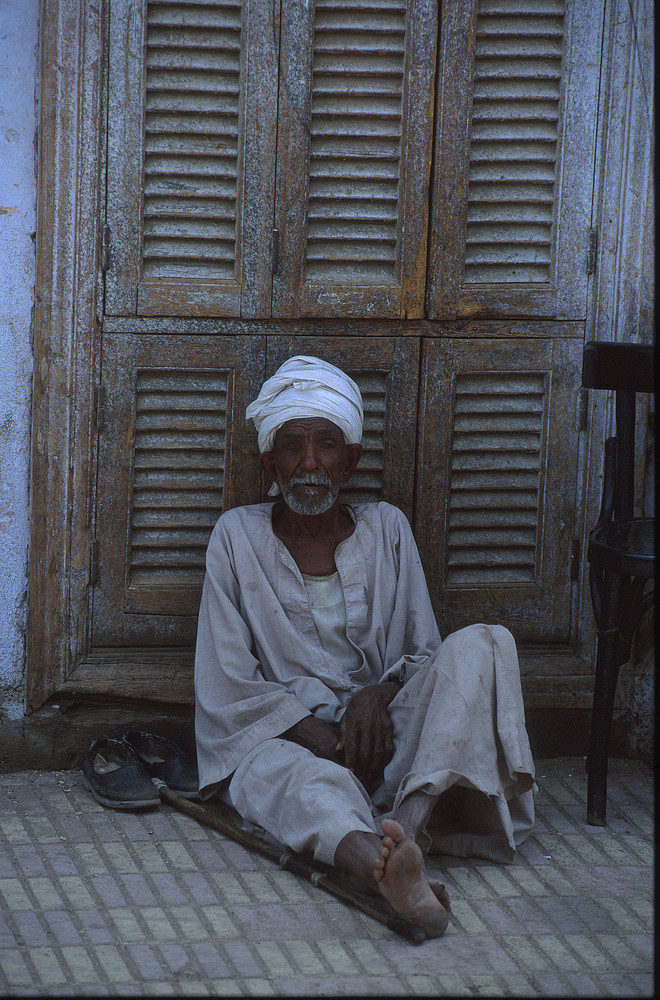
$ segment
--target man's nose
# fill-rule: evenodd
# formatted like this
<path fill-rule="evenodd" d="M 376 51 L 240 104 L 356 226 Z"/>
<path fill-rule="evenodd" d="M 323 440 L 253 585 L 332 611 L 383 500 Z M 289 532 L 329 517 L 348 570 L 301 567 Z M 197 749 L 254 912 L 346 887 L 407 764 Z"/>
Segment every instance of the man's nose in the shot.
<path fill-rule="evenodd" d="M 300 464 L 306 471 L 313 471 L 319 467 L 318 454 L 313 442 L 310 441 L 305 443 Z"/>

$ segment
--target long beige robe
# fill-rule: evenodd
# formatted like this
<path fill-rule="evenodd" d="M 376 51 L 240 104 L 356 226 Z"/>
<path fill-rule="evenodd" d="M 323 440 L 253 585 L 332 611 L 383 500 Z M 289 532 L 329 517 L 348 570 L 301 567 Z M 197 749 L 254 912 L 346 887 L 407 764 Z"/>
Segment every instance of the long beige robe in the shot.
<path fill-rule="evenodd" d="M 418 787 L 438 794 L 456 785 L 478 796 L 475 820 L 471 803 L 460 805 L 471 832 L 449 826 L 443 843 L 454 853 L 496 857 L 502 844 L 508 845 L 507 858 L 533 822 L 533 767 L 525 726 L 515 643 L 506 629 L 479 625 L 451 636 L 441 645 L 420 560 L 407 519 L 397 508 L 383 502 L 353 507 L 356 531 L 336 548 L 335 558 L 346 605 L 346 636 L 360 653 L 361 666 L 347 673 L 340 659 L 323 649 L 301 573 L 284 544 L 272 532 L 270 503 L 234 509 L 221 516 L 208 545 L 206 574 L 199 618 L 195 670 L 196 734 L 202 798 L 219 791 L 252 823 L 299 850 L 289 829 L 291 816 L 296 830 L 306 823 L 323 827 L 304 841 L 321 860 L 332 860 L 342 823 L 327 817 L 335 783 L 345 804 L 345 819 L 350 828 L 377 830 L 372 815 L 381 815 Z M 350 773 L 276 737 L 309 714 L 337 722 L 353 693 L 365 685 L 397 677 L 405 686 L 390 707 L 395 726 L 396 753 L 372 802 Z M 303 795 L 292 783 L 295 772 L 314 793 L 304 809 L 290 806 L 291 796 Z M 516 809 L 506 805 L 524 796 L 521 822 L 516 819 Z M 493 850 L 482 842 L 495 837 Z M 358 812 L 361 826 L 350 827 Z"/>
<path fill-rule="evenodd" d="M 270 503 L 234 508 L 221 516 L 209 541 L 199 619 L 195 665 L 196 731 L 202 797 L 234 770 L 248 751 L 261 741 L 280 734 L 311 713 L 327 721 L 338 721 L 348 700 L 361 687 L 382 680 L 389 671 L 397 675 L 405 657 L 409 672 L 435 651 L 441 642 L 413 534 L 403 513 L 386 502 L 354 506 L 355 532 L 336 547 L 335 560 L 345 598 L 348 640 L 361 652 L 361 668 L 346 675 L 341 661 L 323 648 L 313 617 L 302 575 L 284 543 L 273 534 Z"/>

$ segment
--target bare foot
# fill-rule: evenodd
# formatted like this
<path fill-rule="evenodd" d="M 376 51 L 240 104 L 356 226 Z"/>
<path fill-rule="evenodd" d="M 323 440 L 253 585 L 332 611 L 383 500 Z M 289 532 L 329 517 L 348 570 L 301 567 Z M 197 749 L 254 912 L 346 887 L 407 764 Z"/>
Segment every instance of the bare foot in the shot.
<path fill-rule="evenodd" d="M 424 876 L 423 856 L 417 844 L 406 835 L 401 825 L 396 820 L 386 819 L 381 822 L 384 835 L 374 873 L 378 889 L 396 913 L 420 927 L 428 937 L 438 937 L 445 933 L 448 922 L 448 911 L 438 899 Z"/>

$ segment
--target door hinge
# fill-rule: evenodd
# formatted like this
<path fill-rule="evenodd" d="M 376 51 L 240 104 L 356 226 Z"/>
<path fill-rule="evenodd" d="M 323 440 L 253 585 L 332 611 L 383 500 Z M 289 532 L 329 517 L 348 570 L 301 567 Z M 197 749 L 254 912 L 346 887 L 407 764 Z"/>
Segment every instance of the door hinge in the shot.
<path fill-rule="evenodd" d="M 578 392 L 576 418 L 577 429 L 579 433 L 587 429 L 588 401 L 588 390 L 582 387 Z"/>
<path fill-rule="evenodd" d="M 99 558 L 99 548 L 98 539 L 93 539 L 90 544 L 89 584 L 91 586 L 95 586 L 98 580 Z"/>
<path fill-rule="evenodd" d="M 101 268 L 103 272 L 107 271 L 110 265 L 111 232 L 110 225 L 104 224 L 102 232 L 101 261 Z"/>
<path fill-rule="evenodd" d="M 280 235 L 279 230 L 273 229 L 272 233 L 271 256 L 272 274 L 276 276 L 279 272 L 280 264 Z"/>
<path fill-rule="evenodd" d="M 570 552 L 569 571 L 570 580 L 574 581 L 578 579 L 579 572 L 580 552 L 580 542 L 578 537 L 574 537 L 571 542 Z"/>
<path fill-rule="evenodd" d="M 97 435 L 104 429 L 105 419 L 106 391 L 104 385 L 98 385 L 96 388 L 95 415 L 95 423 Z"/>
<path fill-rule="evenodd" d="M 598 233 L 597 229 L 593 228 L 589 230 L 587 238 L 587 257 L 586 272 L 588 276 L 594 273 L 596 268 L 596 261 L 598 238 Z"/>

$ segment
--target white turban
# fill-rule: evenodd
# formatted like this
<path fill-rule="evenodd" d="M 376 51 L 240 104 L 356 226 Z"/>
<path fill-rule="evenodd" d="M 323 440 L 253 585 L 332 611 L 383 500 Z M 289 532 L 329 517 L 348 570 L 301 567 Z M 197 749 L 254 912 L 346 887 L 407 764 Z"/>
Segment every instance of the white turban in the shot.
<path fill-rule="evenodd" d="M 363 410 L 361 393 L 355 382 L 341 370 L 329 363 L 315 357 L 295 356 L 285 361 L 275 374 L 264 383 L 256 400 L 247 407 L 246 417 L 253 420 L 258 433 L 258 444 L 260 453 L 272 451 L 276 431 L 288 421 L 300 418 L 319 417 L 326 418 L 341 429 L 347 444 L 359 444 L 362 436 Z"/>

